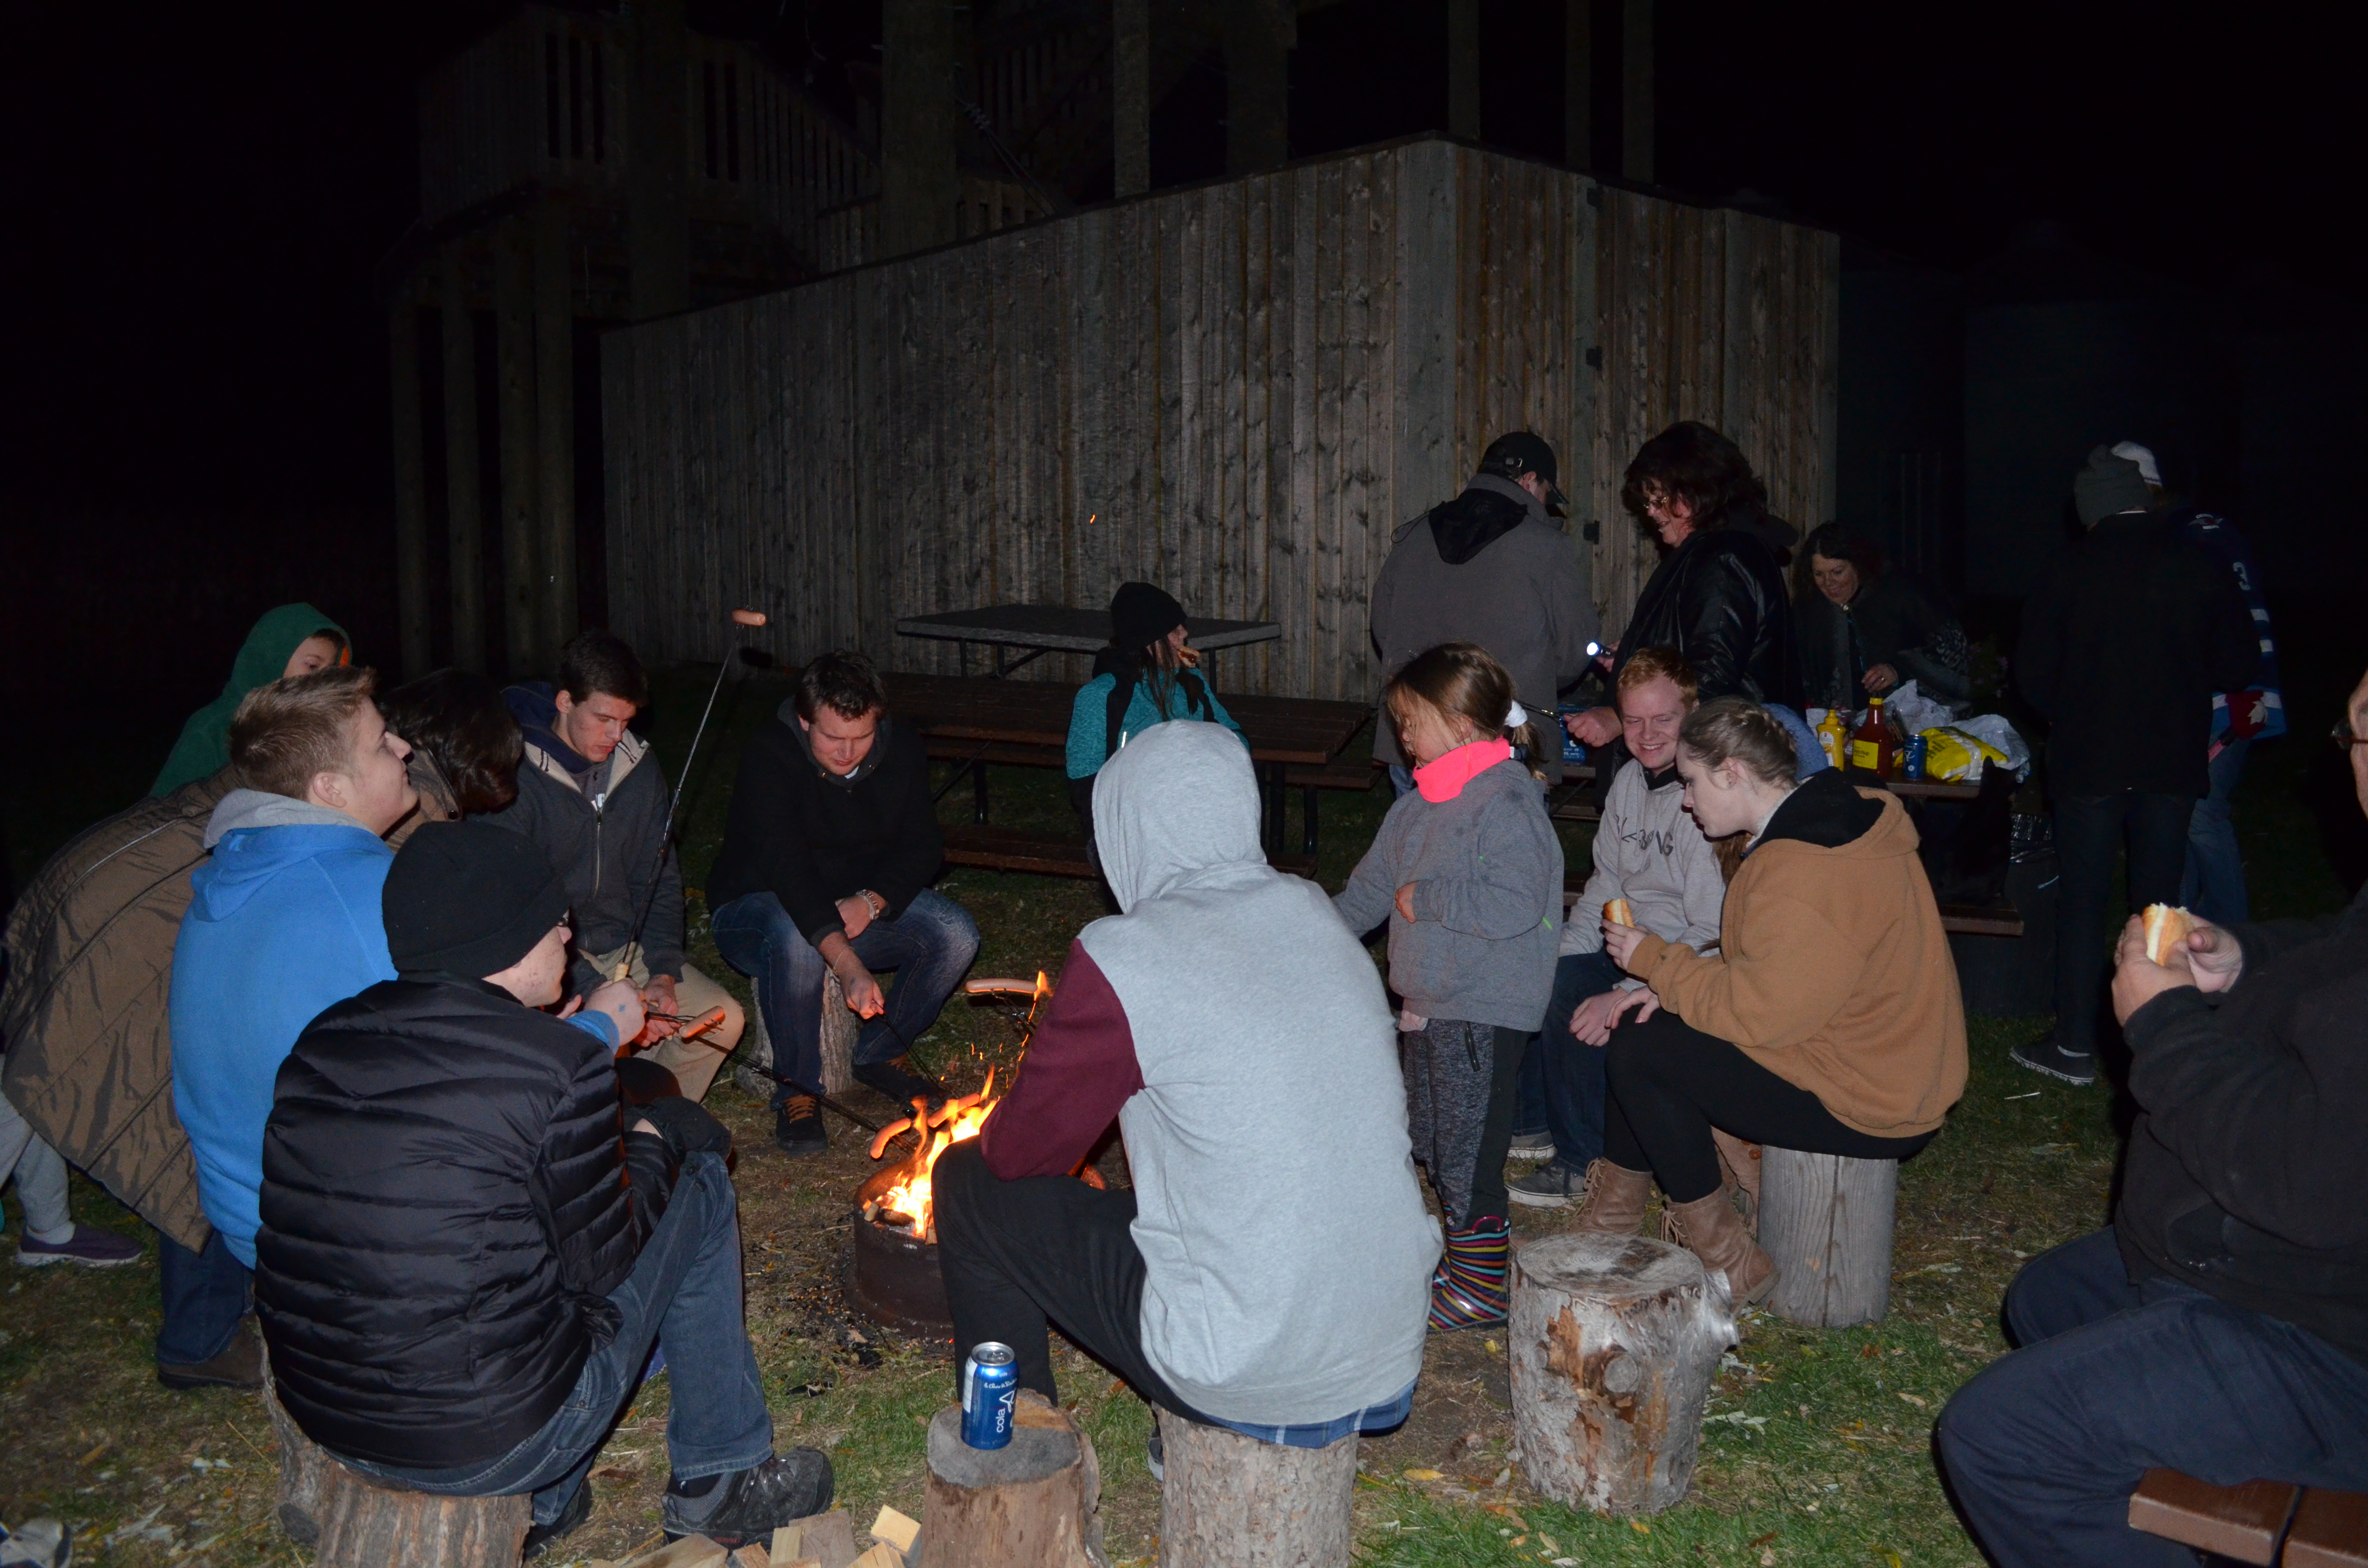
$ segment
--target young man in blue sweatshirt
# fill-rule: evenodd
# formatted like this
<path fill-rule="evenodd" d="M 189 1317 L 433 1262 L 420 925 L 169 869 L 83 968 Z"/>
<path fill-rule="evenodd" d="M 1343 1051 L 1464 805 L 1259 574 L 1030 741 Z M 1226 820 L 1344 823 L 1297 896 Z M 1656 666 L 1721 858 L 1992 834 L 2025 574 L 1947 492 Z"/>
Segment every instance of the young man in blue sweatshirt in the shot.
<path fill-rule="evenodd" d="M 405 769 L 410 747 L 387 728 L 373 701 L 374 675 L 367 669 L 339 667 L 261 687 L 243 699 L 230 725 L 230 757 L 249 786 L 225 795 L 211 818 L 205 840 L 213 856 L 192 876 L 192 900 L 179 928 L 170 994 L 175 1108 L 191 1142 L 205 1216 L 241 1266 L 253 1268 L 263 1133 L 278 1070 L 306 1024 L 331 1005 L 393 975 L 381 911 L 381 892 L 393 854 L 381 840 L 417 803 Z M 223 1312 L 204 1344 L 180 1346 L 174 1361 L 160 1356 L 159 1379 L 169 1386 L 251 1385 L 260 1353 L 236 1312 Z"/>

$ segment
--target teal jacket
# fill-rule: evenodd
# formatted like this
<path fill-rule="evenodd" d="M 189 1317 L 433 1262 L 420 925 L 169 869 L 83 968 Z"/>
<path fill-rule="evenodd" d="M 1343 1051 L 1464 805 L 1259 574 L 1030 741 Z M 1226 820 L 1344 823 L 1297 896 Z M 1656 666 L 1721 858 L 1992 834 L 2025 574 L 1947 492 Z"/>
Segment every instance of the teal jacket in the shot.
<path fill-rule="evenodd" d="M 1065 772 L 1071 779 L 1082 779 L 1096 775 L 1114 749 L 1107 741 L 1108 706 L 1118 676 L 1107 672 L 1087 682 L 1076 695 L 1065 750 Z M 1166 682 L 1167 700 L 1164 708 L 1154 700 L 1149 678 L 1139 681 L 1124 713 L 1123 735 L 1133 736 L 1158 723 L 1174 719 L 1204 718 L 1227 727 L 1247 746 L 1238 723 L 1231 717 L 1212 689 L 1208 691 L 1209 713 L 1194 712 L 1179 682 Z"/>

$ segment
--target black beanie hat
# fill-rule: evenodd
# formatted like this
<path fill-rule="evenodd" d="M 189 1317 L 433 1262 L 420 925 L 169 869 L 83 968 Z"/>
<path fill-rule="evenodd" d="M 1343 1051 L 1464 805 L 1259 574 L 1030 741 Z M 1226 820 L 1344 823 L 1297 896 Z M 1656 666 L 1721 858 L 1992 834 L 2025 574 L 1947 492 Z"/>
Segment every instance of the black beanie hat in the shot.
<path fill-rule="evenodd" d="M 473 978 L 488 977 L 518 963 L 567 915 L 570 901 L 564 881 L 541 847 L 523 835 L 478 820 L 425 823 L 416 828 L 396 855 L 382 890 L 382 914 L 391 959 L 398 972 L 436 971 Z"/>
<path fill-rule="evenodd" d="M 1120 586 L 1110 603 L 1113 646 L 1130 654 L 1165 637 L 1171 631 L 1189 622 L 1183 608 L 1176 598 L 1156 585 L 1141 582 L 1126 582 Z"/>

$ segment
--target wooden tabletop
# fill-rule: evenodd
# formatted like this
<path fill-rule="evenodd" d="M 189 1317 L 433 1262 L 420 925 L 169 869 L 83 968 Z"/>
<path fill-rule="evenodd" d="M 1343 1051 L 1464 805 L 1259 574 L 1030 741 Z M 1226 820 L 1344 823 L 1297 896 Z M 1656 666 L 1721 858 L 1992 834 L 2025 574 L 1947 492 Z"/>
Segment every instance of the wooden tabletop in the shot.
<path fill-rule="evenodd" d="M 892 711 L 927 736 L 1057 748 L 1065 745 L 1076 689 L 1064 683 L 892 673 L 883 676 Z M 1372 715 L 1367 705 L 1320 699 L 1221 695 L 1222 701 L 1242 728 L 1255 762 L 1322 766 L 1343 749 Z"/>
<path fill-rule="evenodd" d="M 938 639 L 1089 653 L 1107 647 L 1111 636 L 1109 610 L 1051 605 L 1008 604 L 901 619 L 894 625 L 900 634 Z M 1281 628 L 1275 622 L 1226 620 L 1193 616 L 1188 621 L 1191 643 L 1203 651 L 1211 651 L 1280 639 Z"/>

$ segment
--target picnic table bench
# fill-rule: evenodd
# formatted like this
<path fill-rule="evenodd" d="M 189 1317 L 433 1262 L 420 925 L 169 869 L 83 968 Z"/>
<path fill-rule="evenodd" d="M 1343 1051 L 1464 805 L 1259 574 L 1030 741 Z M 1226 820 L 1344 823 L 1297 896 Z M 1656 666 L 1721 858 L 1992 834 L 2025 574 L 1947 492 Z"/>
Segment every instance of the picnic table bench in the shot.
<path fill-rule="evenodd" d="M 1095 875 L 1081 840 L 1039 831 L 995 826 L 990 821 L 989 765 L 1065 768 L 1065 745 L 1076 690 L 1065 684 L 963 676 L 890 675 L 884 676 L 892 711 L 921 735 L 928 756 L 958 765 L 948 789 L 967 770 L 973 781 L 973 824 L 946 831 L 946 859 L 952 864 L 1084 877 Z M 1244 732 L 1263 793 L 1263 836 L 1271 861 L 1285 869 L 1313 869 L 1320 820 L 1314 798 L 1320 788 L 1371 787 L 1370 760 L 1349 753 L 1349 744 L 1371 719 L 1372 710 L 1359 703 L 1242 695 L 1224 697 L 1225 705 Z M 1305 791 L 1302 841 L 1295 855 L 1283 849 L 1286 791 L 1294 786 Z"/>
<path fill-rule="evenodd" d="M 2227 1487 L 2214 1486 L 2170 1468 L 2149 1469 L 2129 1503 L 2130 1528 L 2239 1562 L 2268 1568 L 2361 1568 L 2368 1563 L 2368 1494 L 2259 1480 Z"/>

